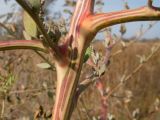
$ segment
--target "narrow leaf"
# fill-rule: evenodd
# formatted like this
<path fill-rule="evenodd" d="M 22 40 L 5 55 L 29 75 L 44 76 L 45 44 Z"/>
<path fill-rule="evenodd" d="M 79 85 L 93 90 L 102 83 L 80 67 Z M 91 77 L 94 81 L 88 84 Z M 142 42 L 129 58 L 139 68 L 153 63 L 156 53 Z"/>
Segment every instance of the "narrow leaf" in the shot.
<path fill-rule="evenodd" d="M 50 67 L 52 66 L 47 63 L 40 63 L 36 65 L 38 66 L 38 67 L 43 69 L 47 69 L 52 68 Z"/>
<path fill-rule="evenodd" d="M 36 26 L 36 24 L 27 12 L 24 12 L 23 16 L 23 20 L 24 28 L 27 34 L 31 36 L 32 37 L 36 38 L 38 34 L 37 24 Z"/>
<path fill-rule="evenodd" d="M 26 31 L 23 31 L 23 35 L 26 40 L 31 40 L 32 39 L 30 35 L 28 35 Z"/>
<path fill-rule="evenodd" d="M 91 46 L 89 47 L 88 47 L 86 51 L 84 56 L 83 63 L 84 63 L 88 60 L 91 55 L 93 51 L 93 47 Z"/>

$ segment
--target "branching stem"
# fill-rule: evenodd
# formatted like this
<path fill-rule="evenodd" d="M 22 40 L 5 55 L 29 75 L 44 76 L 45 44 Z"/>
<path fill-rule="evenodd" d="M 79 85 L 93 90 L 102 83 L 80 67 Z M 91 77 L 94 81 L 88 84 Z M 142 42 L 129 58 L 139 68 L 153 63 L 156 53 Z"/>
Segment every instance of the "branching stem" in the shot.
<path fill-rule="evenodd" d="M 21 0 L 16 0 L 17 2 L 18 3 L 22 6 L 25 11 L 26 9 L 26 12 L 30 15 L 37 25 L 40 31 L 43 35 L 45 40 L 45 43 L 47 43 L 47 45 L 51 47 L 55 53 L 53 53 L 60 61 L 61 56 L 60 52 L 56 44 L 55 45 L 47 34 L 46 29 L 45 31 L 44 26 L 39 17 L 38 14 L 34 13 L 32 9 L 32 8 L 29 7 L 25 1 Z"/>

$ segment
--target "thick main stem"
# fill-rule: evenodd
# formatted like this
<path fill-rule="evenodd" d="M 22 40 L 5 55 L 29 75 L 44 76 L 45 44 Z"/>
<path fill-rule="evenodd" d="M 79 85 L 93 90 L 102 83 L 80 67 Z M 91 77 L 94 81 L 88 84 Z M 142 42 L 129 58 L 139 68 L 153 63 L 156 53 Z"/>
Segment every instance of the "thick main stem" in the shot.
<path fill-rule="evenodd" d="M 63 65 L 57 62 L 56 64 L 57 72 L 57 78 L 58 82 L 57 84 L 56 99 L 53 114 L 53 119 L 51 120 L 69 120 L 72 112 L 74 108 L 74 102 L 76 102 L 74 98 L 76 93 L 77 86 L 81 71 L 83 63 L 82 62 L 83 57 L 85 49 L 85 47 L 79 47 L 84 49 L 79 49 L 77 48 L 78 53 L 77 53 L 78 55 L 74 64 L 72 60 L 67 64 Z M 81 39 L 81 41 L 85 41 L 83 40 Z M 80 40 L 79 38 L 76 39 Z"/>
<path fill-rule="evenodd" d="M 69 120 L 72 112 L 74 108 L 75 97 L 77 86 L 79 80 L 81 69 L 82 69 L 84 52 L 89 42 L 86 42 L 92 40 L 93 35 L 91 33 L 89 34 L 83 34 L 83 31 L 81 27 L 81 23 L 83 22 L 85 18 L 93 13 L 94 4 L 94 0 L 78 0 L 74 14 L 72 18 L 70 29 L 69 34 L 68 32 L 69 39 L 66 39 L 66 43 L 70 43 L 71 51 L 70 55 L 69 56 L 70 61 L 66 64 L 62 64 L 58 62 L 56 62 L 57 74 L 57 81 L 58 81 L 57 85 L 56 98 L 53 115 L 53 120 Z"/>

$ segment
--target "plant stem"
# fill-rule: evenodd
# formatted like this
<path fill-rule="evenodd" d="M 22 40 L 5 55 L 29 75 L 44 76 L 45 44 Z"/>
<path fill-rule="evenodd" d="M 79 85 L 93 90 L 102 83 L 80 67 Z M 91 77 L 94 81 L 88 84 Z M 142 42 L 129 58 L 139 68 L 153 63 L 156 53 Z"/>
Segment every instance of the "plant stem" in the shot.
<path fill-rule="evenodd" d="M 20 0 L 16 0 L 24 9 L 24 10 L 28 11 L 27 12 L 32 18 L 37 25 L 38 28 L 43 35 L 45 40 L 44 42 L 49 46 L 51 47 L 54 53 L 53 53 L 58 60 L 61 60 L 61 56 L 62 57 L 58 48 L 56 44 L 54 44 L 48 35 L 45 29 L 43 24 L 38 15 L 39 14 L 34 13 L 34 10 L 33 12 L 32 8 L 29 7 L 25 1 Z"/>
<path fill-rule="evenodd" d="M 93 31 L 97 32 L 102 29 L 110 26 L 118 24 L 127 22 L 140 21 L 147 21 L 156 20 L 160 20 L 160 13 L 159 8 L 142 7 L 135 9 L 124 10 L 116 12 L 106 13 L 96 14 L 88 17 L 84 23 L 83 23 L 85 27 L 91 28 L 91 31 Z"/>
<path fill-rule="evenodd" d="M 30 40 L 12 40 L 10 41 L 1 41 L 0 44 L 0 51 L 8 50 L 23 49 L 29 49 L 41 51 L 47 53 L 49 52 L 43 45 L 40 41 Z"/>

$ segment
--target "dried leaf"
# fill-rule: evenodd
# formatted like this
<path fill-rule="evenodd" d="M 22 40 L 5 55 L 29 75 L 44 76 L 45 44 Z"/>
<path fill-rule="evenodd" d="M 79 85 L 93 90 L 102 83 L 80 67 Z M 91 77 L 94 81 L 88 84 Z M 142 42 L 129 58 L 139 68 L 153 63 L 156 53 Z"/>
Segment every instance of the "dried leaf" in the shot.
<path fill-rule="evenodd" d="M 16 32 L 16 28 L 14 24 L 10 24 L 9 26 L 12 32 Z"/>
<path fill-rule="evenodd" d="M 93 64 L 97 64 L 100 59 L 100 54 L 98 52 L 94 51 L 93 50 L 93 54 L 91 54 L 93 62 L 95 63 Z"/>
<path fill-rule="evenodd" d="M 126 43 L 123 41 L 121 41 L 122 46 L 125 47 L 126 47 Z"/>
<path fill-rule="evenodd" d="M 146 60 L 146 56 L 142 55 L 143 56 L 139 55 L 136 55 L 136 57 L 138 57 L 141 64 L 145 62 Z"/>
<path fill-rule="evenodd" d="M 27 12 L 24 12 L 23 17 L 23 22 L 25 30 L 29 36 L 30 34 L 31 37 L 35 37 L 36 38 L 38 34 L 38 31 L 36 23 L 34 21 Z"/>
<path fill-rule="evenodd" d="M 32 39 L 30 35 L 28 35 L 26 31 L 23 31 L 23 35 L 26 40 L 31 40 Z"/>
<path fill-rule="evenodd" d="M 136 108 L 132 113 L 133 118 L 138 118 L 140 114 L 140 109 L 138 108 Z"/>
<path fill-rule="evenodd" d="M 41 63 L 36 65 L 38 66 L 38 67 L 43 69 L 47 69 L 52 68 L 50 67 L 52 66 L 47 63 Z"/>
<path fill-rule="evenodd" d="M 105 72 L 107 68 L 105 64 L 101 65 L 98 71 L 97 71 L 99 75 L 100 76 L 104 75 Z"/>

